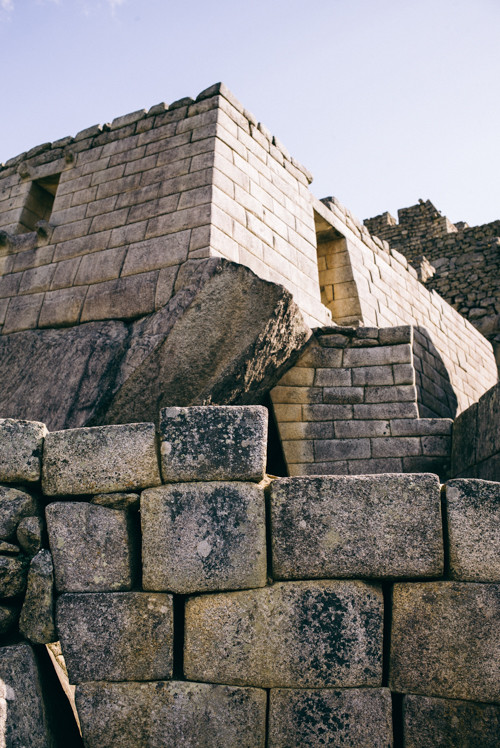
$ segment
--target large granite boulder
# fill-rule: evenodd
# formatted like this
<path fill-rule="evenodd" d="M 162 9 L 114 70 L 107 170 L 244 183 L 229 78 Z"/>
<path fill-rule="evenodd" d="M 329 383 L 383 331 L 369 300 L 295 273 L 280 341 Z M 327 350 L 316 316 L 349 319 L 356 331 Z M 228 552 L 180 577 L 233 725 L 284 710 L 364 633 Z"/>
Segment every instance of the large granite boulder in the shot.
<path fill-rule="evenodd" d="M 116 320 L 88 323 L 69 328 L 31 330 L 0 336 L 0 417 L 39 420 L 51 431 L 84 426 L 156 420 L 161 407 L 200 404 L 258 404 L 294 361 L 311 334 L 289 292 L 281 286 L 262 280 L 246 267 L 221 259 L 186 262 L 180 271 L 175 294 L 167 305 L 152 314 L 129 323 Z"/>

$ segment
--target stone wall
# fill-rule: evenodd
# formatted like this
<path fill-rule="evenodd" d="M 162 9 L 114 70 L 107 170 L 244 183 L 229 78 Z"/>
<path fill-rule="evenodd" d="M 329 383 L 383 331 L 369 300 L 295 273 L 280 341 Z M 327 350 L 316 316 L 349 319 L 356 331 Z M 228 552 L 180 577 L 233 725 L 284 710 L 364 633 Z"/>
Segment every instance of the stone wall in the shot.
<path fill-rule="evenodd" d="M 488 337 L 496 348 L 500 349 L 500 220 L 470 228 L 465 222 L 453 224 L 435 208 L 429 200 L 398 211 L 399 223 L 388 213 L 363 221 L 371 233 L 388 242 L 391 247 L 399 251 L 414 265 L 427 288 L 436 291 L 475 326 L 480 332 Z"/>
<path fill-rule="evenodd" d="M 270 393 L 289 475 L 354 474 L 396 472 L 432 471 L 446 477 L 449 466 L 452 421 L 456 408 L 456 399 L 449 381 L 443 376 L 443 386 L 439 393 L 424 388 L 418 375 L 420 339 L 427 340 L 425 332 L 411 327 L 375 328 L 338 327 L 318 329 L 295 365 L 285 373 Z M 431 375 L 439 370 L 436 365 L 430 371 Z"/>
<path fill-rule="evenodd" d="M 51 696 L 36 675 L 40 643 L 48 643 L 63 680 L 65 670 L 76 691 L 76 706 L 86 748 L 147 745 L 270 746 L 348 744 L 369 748 L 376 746 L 496 745 L 499 725 L 498 648 L 495 623 L 499 616 L 498 515 L 500 484 L 474 479 L 451 480 L 442 491 L 436 475 L 327 476 L 274 479 L 265 478 L 266 411 L 259 407 L 204 407 L 163 409 L 157 436 L 152 424 L 96 427 L 48 433 L 40 423 L 0 421 L 1 609 L 4 646 L 0 648 L 2 716 L 9 745 L 49 745 L 51 740 L 45 707 Z M 25 640 L 16 633 L 18 611 L 29 577 L 19 625 Z"/>
<path fill-rule="evenodd" d="M 0 322 L 3 334 L 38 327 L 57 327 L 104 319 L 132 319 L 155 311 L 167 303 L 175 286 L 183 285 L 188 268 L 179 275 L 179 267 L 189 260 L 220 256 L 252 268 L 261 278 L 282 284 L 291 291 L 310 324 L 326 324 L 330 319 L 320 300 L 313 215 L 307 187 L 311 177 L 273 136 L 247 112 L 221 83 L 193 98 L 182 99 L 167 106 L 163 104 L 114 119 L 112 124 L 87 128 L 73 137 L 40 146 L 7 162 L 0 170 Z M 52 207 L 39 206 L 39 215 L 33 214 L 39 194 L 51 195 Z M 28 221 L 27 206 L 33 207 Z"/>
<path fill-rule="evenodd" d="M 451 474 L 455 477 L 471 477 L 489 480 L 500 480 L 500 382 L 482 396 L 479 401 L 461 414 L 453 424 L 452 455 Z"/>
<path fill-rule="evenodd" d="M 366 227 L 361 224 L 333 197 L 322 201 L 315 201 L 321 281 L 323 300 L 331 310 L 334 321 L 340 324 L 353 324 L 359 319 L 364 326 L 386 327 L 396 325 L 413 325 L 418 327 L 420 335 L 415 335 L 415 365 L 417 372 L 417 386 L 427 393 L 426 411 L 421 415 L 431 415 L 437 411 L 447 380 L 452 385 L 457 401 L 457 414 L 467 408 L 498 380 L 497 369 L 491 345 L 473 326 L 434 291 L 430 291 L 417 279 L 417 272 L 408 262 L 404 256 L 380 239 L 371 236 Z"/>

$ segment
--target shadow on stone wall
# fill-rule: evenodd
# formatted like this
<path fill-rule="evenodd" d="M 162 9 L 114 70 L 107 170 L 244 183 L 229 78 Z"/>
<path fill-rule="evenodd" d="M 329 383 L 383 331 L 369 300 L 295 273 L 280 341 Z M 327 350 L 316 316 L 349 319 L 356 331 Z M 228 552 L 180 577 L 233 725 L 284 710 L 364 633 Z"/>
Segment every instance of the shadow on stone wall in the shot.
<path fill-rule="evenodd" d="M 421 326 L 414 326 L 413 352 L 414 364 L 416 375 L 417 399 L 420 418 L 455 418 L 458 404 L 457 397 L 451 383 L 449 374 L 439 352 L 436 348 L 427 329 Z"/>

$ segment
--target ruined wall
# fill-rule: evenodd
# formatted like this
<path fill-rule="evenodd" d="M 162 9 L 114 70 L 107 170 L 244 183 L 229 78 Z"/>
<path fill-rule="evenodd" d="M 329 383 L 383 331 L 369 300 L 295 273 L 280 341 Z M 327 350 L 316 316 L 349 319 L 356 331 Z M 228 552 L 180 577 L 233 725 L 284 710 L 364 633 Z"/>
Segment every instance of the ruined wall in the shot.
<path fill-rule="evenodd" d="M 187 261 L 219 255 L 252 268 L 261 277 L 289 288 L 310 324 L 324 324 L 330 317 L 320 302 L 313 215 L 308 198 L 308 175 L 277 140 L 244 109 L 221 83 L 191 99 L 185 98 L 168 106 L 163 104 L 115 119 L 110 125 L 90 127 L 73 137 L 40 146 L 7 162 L 0 171 L 0 229 L 7 233 L 0 234 L 0 322 L 3 334 L 38 327 L 57 327 L 104 319 L 132 319 L 157 310 L 170 299 L 175 282 L 181 287 L 187 278 L 178 268 Z M 46 222 L 37 231 L 37 218 Z"/>
<path fill-rule="evenodd" d="M 452 457 L 451 474 L 455 477 L 471 477 L 489 480 L 499 480 L 500 476 L 500 382 L 482 396 L 478 402 L 474 404 L 457 418 L 453 426 Z"/>
<path fill-rule="evenodd" d="M 487 336 L 496 347 L 500 347 L 500 220 L 482 225 L 471 227 L 464 223 L 453 224 L 434 207 L 429 200 L 398 211 L 399 223 L 388 213 L 363 221 L 371 233 L 384 240 L 400 252 L 419 270 L 424 255 L 427 263 L 422 280 L 429 289 L 436 291 L 473 324 L 482 334 Z"/>
<path fill-rule="evenodd" d="M 440 404 L 450 382 L 455 394 L 458 414 L 474 402 L 497 381 L 497 369 L 491 345 L 473 326 L 434 291 L 429 291 L 417 278 L 417 271 L 410 266 L 404 256 L 376 237 L 372 237 L 365 226 L 361 225 L 334 197 L 314 202 L 322 263 L 328 269 L 323 273 L 322 286 L 323 301 L 331 308 L 334 321 L 344 324 L 352 324 L 357 318 L 363 325 L 382 327 L 405 324 L 418 326 L 420 335 L 415 335 L 414 358 L 417 386 L 422 393 L 421 415 L 431 417 L 439 412 Z"/>
<path fill-rule="evenodd" d="M 285 746 L 343 742 L 361 747 L 401 745 L 496 745 L 500 717 L 495 622 L 498 618 L 498 513 L 500 484 L 476 480 L 451 480 L 442 494 L 436 475 L 337 476 L 264 480 L 266 411 L 260 407 L 212 408 L 164 409 L 157 438 L 152 423 L 46 432 L 41 424 L 0 421 L 1 561 L 21 582 L 15 594 L 5 573 L 0 578 L 1 612 L 20 606 L 28 567 L 28 587 L 21 614 L 21 631 L 31 642 L 61 642 L 49 647 L 76 689 L 76 704 L 86 747 L 93 748 L 146 745 Z M 37 674 L 38 651 L 14 635 L 17 614 L 2 629 L 11 631 L 0 650 L 1 697 L 8 744 L 51 744 L 44 706 L 49 696 Z M 23 515 L 46 520 L 49 546 L 40 551 L 45 535 L 29 546 L 22 532 Z M 23 560 L 14 574 L 16 546 Z"/>
<path fill-rule="evenodd" d="M 452 419 L 456 406 L 454 393 L 448 380 L 437 414 L 430 418 L 420 416 L 428 412 L 426 393 L 417 388 L 414 350 L 419 332 L 410 327 L 372 328 L 337 327 L 317 330 L 295 365 L 287 371 L 271 392 L 272 403 L 289 475 L 362 474 L 426 471 L 446 475 L 449 467 Z"/>

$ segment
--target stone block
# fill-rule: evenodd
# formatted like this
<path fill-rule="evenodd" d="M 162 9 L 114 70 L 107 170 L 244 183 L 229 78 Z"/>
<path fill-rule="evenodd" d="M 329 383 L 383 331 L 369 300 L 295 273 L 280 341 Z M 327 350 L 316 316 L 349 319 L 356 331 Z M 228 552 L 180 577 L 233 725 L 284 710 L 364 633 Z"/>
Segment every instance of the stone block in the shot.
<path fill-rule="evenodd" d="M 57 496 L 114 492 L 150 487 L 161 484 L 156 453 L 154 423 L 136 423 L 127 425 L 103 426 L 52 432 L 45 439 L 43 468 L 42 473 L 42 489 L 47 496 Z"/>
<path fill-rule="evenodd" d="M 446 486 L 446 508 L 449 543 L 449 558 L 450 574 L 453 579 L 478 582 L 500 582 L 500 483 L 471 479 L 456 479 L 448 482 Z"/>
<path fill-rule="evenodd" d="M 12 488 L 0 486 L 0 539 L 5 540 L 9 540 L 14 537 L 19 523 L 22 518 L 38 514 L 37 502 L 32 496 L 25 492 Z"/>
<path fill-rule="evenodd" d="M 351 475 L 365 475 L 387 473 L 399 473 L 404 472 L 401 458 L 370 458 L 372 459 L 350 460 L 348 462 L 348 469 L 347 473 Z"/>
<path fill-rule="evenodd" d="M 81 314 L 81 322 L 87 322 L 96 320 L 117 319 L 133 319 L 152 313 L 155 309 L 155 292 L 158 275 L 157 271 L 154 271 L 102 282 L 89 286 Z"/>
<path fill-rule="evenodd" d="M 171 746 L 220 746 L 226 748 L 264 748 L 266 737 L 266 692 L 259 689 L 174 681 L 146 683 L 135 682 L 125 683 L 87 683 L 76 686 L 76 700 L 85 745 L 89 748 L 129 748 Z"/>
<path fill-rule="evenodd" d="M 315 386 L 338 387 L 348 387 L 356 383 L 352 382 L 351 370 L 347 369 L 337 369 L 333 368 L 325 369 L 318 368 L 315 372 L 314 381 Z M 303 371 L 314 371 L 314 370 L 303 369 Z M 301 369 L 294 369 L 294 371 L 302 371 Z"/>
<path fill-rule="evenodd" d="M 359 403 L 363 402 L 364 396 L 364 391 L 362 387 L 325 387 L 323 391 L 323 403 L 338 403 L 342 404 Z"/>
<path fill-rule="evenodd" d="M 141 495 L 142 552 L 143 564 L 143 589 L 159 591 L 166 590 L 182 594 L 205 591 L 261 587 L 266 584 L 265 502 L 263 489 L 253 484 L 212 482 L 208 483 L 175 484 L 146 490 Z"/>
<path fill-rule="evenodd" d="M 264 477 L 266 460 L 267 430 L 267 410 L 261 406 L 200 406 L 188 408 L 165 408 L 160 411 L 160 446 L 162 475 L 165 482 L 205 481 L 210 480 L 241 481 L 259 481 Z"/>
<path fill-rule="evenodd" d="M 273 403 L 318 403 L 322 401 L 322 389 L 318 387 L 286 386 L 277 386 L 271 390 L 271 398 Z"/>
<path fill-rule="evenodd" d="M 2 716 L 2 740 L 4 746 L 24 748 L 50 748 L 54 745 L 53 738 L 49 731 L 45 706 L 43 700 L 39 672 L 33 650 L 28 644 L 20 644 L 0 648 L 0 712 Z"/>
<path fill-rule="evenodd" d="M 4 335 L 11 333 L 32 329 L 37 327 L 37 323 L 45 293 L 38 293 L 24 296 L 18 296 L 11 299 L 8 307 L 4 324 L 2 331 Z"/>
<path fill-rule="evenodd" d="M 394 383 L 393 369 L 391 365 L 381 365 L 377 366 L 356 367 L 352 371 L 352 385 L 359 386 L 371 385 L 376 386 L 393 385 Z"/>
<path fill-rule="evenodd" d="M 57 640 L 54 621 L 54 601 L 53 597 L 54 575 L 54 570 L 50 552 L 46 550 L 41 550 L 33 558 L 29 567 L 26 593 L 20 616 L 19 625 L 20 632 L 33 643 L 44 644 L 53 642 Z"/>
<path fill-rule="evenodd" d="M 451 432 L 453 423 L 452 419 L 440 418 L 418 418 L 413 420 L 407 419 L 395 419 L 390 422 L 392 436 L 434 436 L 438 435 L 445 436 L 451 436 Z"/>
<path fill-rule="evenodd" d="M 47 430 L 45 424 L 38 422 L 7 419 L 0 419 L 0 482 L 12 483 L 37 482 L 40 478 L 42 446 Z"/>
<path fill-rule="evenodd" d="M 82 594 L 66 593 L 58 598 L 56 605 L 56 625 L 71 684 L 87 681 L 135 681 L 168 679 L 172 677 L 173 657 L 173 612 L 172 595 L 159 593 L 127 592 Z"/>
<path fill-rule="evenodd" d="M 439 576 L 443 570 L 443 542 L 441 526 L 440 485 L 436 475 L 396 475 L 349 477 L 283 478 L 273 481 L 270 488 L 270 503 L 272 534 L 272 559 L 273 577 L 280 579 L 336 578 L 342 577 L 389 578 Z"/>
<path fill-rule="evenodd" d="M 386 689 L 360 689 L 353 688 L 344 690 L 324 689 L 271 689 L 270 696 L 268 748 L 284 748 L 284 746 L 352 746 L 356 748 L 386 748 L 392 745 L 392 706 L 390 692 Z"/>
<path fill-rule="evenodd" d="M 404 742 L 405 748 L 477 748 L 498 748 L 500 731 L 500 706 L 490 705 L 457 700 L 450 700 L 414 695 L 406 695 L 403 700 Z"/>
<path fill-rule="evenodd" d="M 453 424 L 452 437 L 451 472 L 451 476 L 466 475 L 468 468 L 475 465 L 476 461 L 476 454 L 478 439 L 478 423 L 477 418 L 478 408 L 478 404 L 474 403 L 457 417 Z"/>
<path fill-rule="evenodd" d="M 43 520 L 37 516 L 30 516 L 21 519 L 17 527 L 16 538 L 24 552 L 30 556 L 34 556 L 41 549 L 42 545 L 44 526 Z"/>
<path fill-rule="evenodd" d="M 354 439 L 315 440 L 314 448 L 315 460 L 321 461 L 369 458 L 371 455 L 369 439 L 363 439 L 358 438 Z"/>
<path fill-rule="evenodd" d="M 15 597 L 25 592 L 27 571 L 25 564 L 19 559 L 8 556 L 0 555 L 0 597 L 9 598 Z"/>
<path fill-rule="evenodd" d="M 47 505 L 46 517 L 49 540 L 54 562 L 56 586 L 58 592 L 91 592 L 128 590 L 132 587 L 133 573 L 133 551 L 129 518 L 125 512 L 84 502 L 58 502 Z"/>
<path fill-rule="evenodd" d="M 414 419 L 418 418 L 418 407 L 416 402 L 397 402 L 391 403 L 357 404 L 353 406 L 353 417 L 356 419 L 395 419 L 410 418 Z"/>
<path fill-rule="evenodd" d="M 390 673 L 389 679 L 391 690 L 404 693 L 409 692 L 429 696 L 487 702 L 497 702 L 500 698 L 500 641 L 498 635 L 500 616 L 500 585 L 451 582 L 426 582 L 394 585 Z"/>
<path fill-rule="evenodd" d="M 419 437 L 380 437 L 372 440 L 372 453 L 373 457 L 405 457 L 409 456 L 420 455 L 422 451 L 421 443 Z"/>
<path fill-rule="evenodd" d="M 380 403 L 403 402 L 412 402 L 417 400 L 417 393 L 414 385 L 393 385 L 389 386 L 370 386 L 365 388 L 365 403 Z"/>
<path fill-rule="evenodd" d="M 394 345 L 369 348 L 353 348 L 344 350 L 343 367 L 354 367 L 379 366 L 393 364 L 408 363 L 412 363 L 412 350 L 410 344 L 403 344 L 399 345 Z"/>
<path fill-rule="evenodd" d="M 315 461 L 314 452 L 314 442 L 311 440 L 295 440 L 287 441 L 283 439 L 282 442 L 282 448 L 287 464 L 306 463 L 311 463 Z"/>
<path fill-rule="evenodd" d="M 118 493 L 104 494 L 98 494 L 91 499 L 91 503 L 96 505 L 103 506 L 113 509 L 121 510 L 138 509 L 140 502 L 140 498 L 137 493 L 119 492 Z"/>
<path fill-rule="evenodd" d="M 358 581 L 308 582 L 282 583 L 258 590 L 224 593 L 190 598 L 186 605 L 184 671 L 188 679 L 235 685 L 249 685 L 265 687 L 327 687 L 380 686 L 382 675 L 382 631 L 383 603 L 381 589 L 377 586 Z"/>
<path fill-rule="evenodd" d="M 383 420 L 379 421 L 373 420 L 364 421 L 358 420 L 353 420 L 349 421 L 335 421 L 335 435 L 338 439 L 345 438 L 373 437 L 378 436 L 386 436 L 390 434 L 389 421 Z"/>

